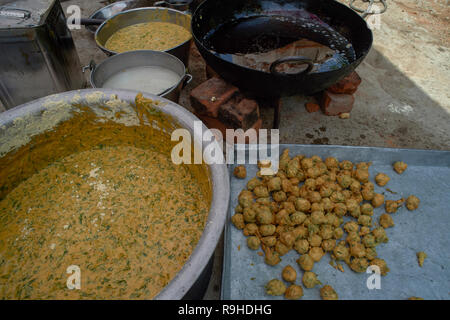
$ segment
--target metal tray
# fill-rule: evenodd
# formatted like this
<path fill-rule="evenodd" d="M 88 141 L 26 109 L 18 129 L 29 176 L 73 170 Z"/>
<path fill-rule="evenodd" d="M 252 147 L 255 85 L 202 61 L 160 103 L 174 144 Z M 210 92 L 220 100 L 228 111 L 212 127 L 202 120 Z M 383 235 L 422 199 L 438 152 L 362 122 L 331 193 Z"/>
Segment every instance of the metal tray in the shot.
<path fill-rule="evenodd" d="M 370 172 L 371 182 L 379 171 L 385 173 L 392 178 L 385 188 L 375 186 L 375 192 L 384 193 L 386 199 L 396 200 L 414 194 L 422 201 L 416 211 L 408 211 L 404 206 L 392 215 L 396 226 L 385 230 L 389 238 L 388 243 L 377 246 L 378 256 L 386 260 L 390 271 L 387 276 L 381 277 L 381 289 L 369 290 L 366 283 L 371 274 L 354 272 L 343 262 L 345 273 L 341 272 L 329 265 L 330 257 L 327 253 L 319 263 L 315 263 L 314 270 L 322 284 L 330 284 L 337 292 L 340 299 L 366 299 L 370 300 L 387 299 L 406 299 L 412 296 L 417 296 L 426 299 L 450 299 L 450 293 L 450 164 L 450 151 L 438 151 L 341 146 L 293 145 L 280 145 L 280 154 L 286 148 L 290 148 L 290 155 L 303 154 L 307 156 L 318 155 L 323 158 L 333 156 L 340 160 L 349 160 L 353 162 L 372 161 Z M 230 219 L 236 205 L 239 192 L 245 187 L 248 180 L 256 175 L 257 165 L 246 165 L 248 177 L 244 180 L 235 178 L 232 173 L 235 165 L 230 165 L 231 192 L 230 206 L 225 231 L 225 245 L 221 299 L 285 299 L 281 297 L 273 297 L 265 294 L 264 285 L 273 278 L 281 279 L 281 271 L 288 263 L 297 270 L 297 284 L 301 283 L 302 272 L 295 261 L 300 255 L 293 250 L 283 257 L 281 263 L 274 267 L 264 264 L 264 257 L 249 249 L 246 244 L 245 236 L 231 224 Z M 391 164 L 396 161 L 405 161 L 409 168 L 400 176 L 393 170 Z M 319 287 L 304 290 L 303 299 L 320 299 Z M 418 251 L 425 251 L 428 256 L 423 267 L 419 267 L 416 256 Z M 373 221 L 378 223 L 378 217 L 385 212 L 383 206 L 375 209 Z M 387 192 L 386 187 L 398 193 Z"/>

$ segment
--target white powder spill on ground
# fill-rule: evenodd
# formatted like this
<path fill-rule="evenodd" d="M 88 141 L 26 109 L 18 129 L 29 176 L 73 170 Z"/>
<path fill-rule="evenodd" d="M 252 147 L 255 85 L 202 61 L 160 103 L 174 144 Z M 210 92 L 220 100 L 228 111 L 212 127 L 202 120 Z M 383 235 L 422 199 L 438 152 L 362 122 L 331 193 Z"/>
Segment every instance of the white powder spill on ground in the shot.
<path fill-rule="evenodd" d="M 396 105 L 392 103 L 387 106 L 387 107 L 390 112 L 400 114 L 408 114 L 414 111 L 414 110 L 411 106 L 406 104 L 402 105 Z"/>

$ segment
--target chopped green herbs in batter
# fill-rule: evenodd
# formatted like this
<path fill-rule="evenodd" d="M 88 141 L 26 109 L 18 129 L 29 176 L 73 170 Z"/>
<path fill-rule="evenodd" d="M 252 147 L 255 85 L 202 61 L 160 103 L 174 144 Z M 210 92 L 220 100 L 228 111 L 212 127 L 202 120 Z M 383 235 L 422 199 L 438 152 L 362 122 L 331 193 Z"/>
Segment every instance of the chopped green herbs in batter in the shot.
<path fill-rule="evenodd" d="M 0 201 L 0 299 L 64 299 L 153 298 L 176 275 L 191 254 L 203 231 L 209 210 L 209 200 L 202 194 L 200 184 L 186 167 L 173 165 L 169 155 L 130 146 L 110 146 L 100 145 L 96 148 L 73 154 L 51 164 L 22 182 Z M 81 290 L 69 290 L 66 285 L 68 276 L 66 268 L 75 264 L 81 268 Z"/>

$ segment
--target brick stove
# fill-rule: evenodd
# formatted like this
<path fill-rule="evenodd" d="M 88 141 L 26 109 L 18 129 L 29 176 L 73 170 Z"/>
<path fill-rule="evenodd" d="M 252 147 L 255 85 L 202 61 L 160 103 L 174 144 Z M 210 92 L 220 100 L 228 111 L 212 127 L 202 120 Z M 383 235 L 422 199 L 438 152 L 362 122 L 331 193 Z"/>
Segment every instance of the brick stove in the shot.
<path fill-rule="evenodd" d="M 236 87 L 226 82 L 222 79 L 210 68 L 206 67 L 207 80 L 191 91 L 190 95 L 191 105 L 194 108 L 196 116 L 200 118 L 209 128 L 215 128 L 220 130 L 225 137 L 226 129 L 237 129 L 241 128 L 245 131 L 251 128 L 258 130 L 262 127 L 262 120 L 260 116 L 260 107 L 269 107 L 274 109 L 274 115 L 273 128 L 279 129 L 280 115 L 282 107 L 281 99 L 255 99 L 243 93 Z M 353 95 L 356 91 L 362 80 L 357 73 L 354 72 L 326 90 L 315 96 L 317 102 L 309 102 L 305 105 L 307 112 L 317 112 L 320 108 L 323 113 L 329 116 L 348 115 L 352 109 L 355 100 Z M 349 118 L 347 116 L 340 118 Z"/>
<path fill-rule="evenodd" d="M 357 90 L 361 82 L 361 79 L 357 73 L 355 71 L 349 75 L 320 94 L 319 94 L 317 98 L 320 104 L 322 110 L 326 115 L 333 116 L 337 116 L 343 113 L 350 113 L 352 109 L 355 99 L 354 94 Z"/>

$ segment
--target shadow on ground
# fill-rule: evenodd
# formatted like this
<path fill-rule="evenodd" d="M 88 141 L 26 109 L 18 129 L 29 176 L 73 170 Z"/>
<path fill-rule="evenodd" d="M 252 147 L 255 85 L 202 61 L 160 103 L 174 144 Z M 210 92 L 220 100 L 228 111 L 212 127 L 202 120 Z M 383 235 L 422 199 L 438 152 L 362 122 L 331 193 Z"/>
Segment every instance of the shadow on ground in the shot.
<path fill-rule="evenodd" d="M 430 98 L 427 94 L 377 50 L 373 48 L 364 62 L 358 67 L 357 71 L 363 80 L 356 94 L 356 101 L 349 120 L 326 116 L 320 112 L 308 113 L 303 106 L 305 102 L 313 100 L 311 97 L 297 96 L 283 98 L 283 105 L 280 128 L 280 138 L 282 143 L 321 144 L 391 147 L 429 149 L 450 149 L 450 115 L 448 111 L 450 106 L 444 106 Z M 264 121 L 264 127 L 268 128 L 272 125 L 273 112 L 270 108 L 261 110 Z"/>

